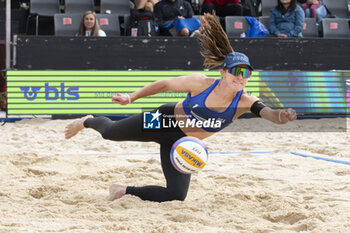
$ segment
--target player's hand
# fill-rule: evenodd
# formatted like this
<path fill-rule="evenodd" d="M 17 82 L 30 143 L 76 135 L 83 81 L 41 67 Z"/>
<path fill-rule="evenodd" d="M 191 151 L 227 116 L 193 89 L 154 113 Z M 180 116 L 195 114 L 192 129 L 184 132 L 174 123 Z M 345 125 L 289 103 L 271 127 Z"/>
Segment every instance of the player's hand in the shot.
<path fill-rule="evenodd" d="M 281 110 L 280 117 L 280 121 L 283 123 L 285 123 L 289 121 L 293 121 L 297 119 L 297 114 L 295 110 L 291 108 L 287 108 L 289 109 Z"/>
<path fill-rule="evenodd" d="M 129 95 L 121 94 L 122 93 L 117 93 L 116 95 L 112 97 L 112 101 L 113 103 L 122 105 L 126 105 L 132 102 L 131 101 L 131 100 Z"/>
<path fill-rule="evenodd" d="M 278 34 L 278 38 L 287 38 L 287 35 L 285 34 L 280 33 L 282 34 Z"/>

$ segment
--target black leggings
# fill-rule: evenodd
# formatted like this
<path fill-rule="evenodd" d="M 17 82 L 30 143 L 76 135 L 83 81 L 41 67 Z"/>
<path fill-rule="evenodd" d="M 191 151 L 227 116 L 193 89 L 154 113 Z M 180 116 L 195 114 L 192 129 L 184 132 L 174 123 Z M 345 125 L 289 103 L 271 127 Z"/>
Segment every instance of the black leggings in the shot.
<path fill-rule="evenodd" d="M 171 163 L 170 158 L 170 151 L 173 144 L 179 138 L 186 136 L 181 130 L 180 128 L 151 130 L 143 129 L 143 114 L 139 114 L 117 121 L 113 121 L 106 117 L 88 118 L 84 123 L 84 127 L 94 129 L 100 133 L 104 139 L 107 139 L 115 141 L 152 141 L 160 144 L 160 155 L 163 173 L 166 179 L 166 187 L 156 186 L 148 186 L 140 187 L 128 186 L 125 193 L 137 196 L 144 200 L 156 201 L 159 202 L 175 200 L 179 200 L 183 201 L 186 197 L 190 182 L 191 175 L 178 172 Z M 167 104 L 158 108 L 160 113 L 163 115 L 174 115 L 175 104 Z"/>

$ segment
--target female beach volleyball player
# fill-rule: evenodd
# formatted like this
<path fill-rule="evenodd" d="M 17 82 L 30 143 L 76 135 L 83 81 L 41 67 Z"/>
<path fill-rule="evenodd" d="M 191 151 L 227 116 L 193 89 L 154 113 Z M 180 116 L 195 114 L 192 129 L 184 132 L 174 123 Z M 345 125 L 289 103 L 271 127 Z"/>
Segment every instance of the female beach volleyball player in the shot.
<path fill-rule="evenodd" d="M 166 179 L 166 187 L 154 186 L 135 187 L 116 184 L 111 185 L 109 200 L 112 201 L 128 194 L 134 195 L 146 200 L 161 202 L 175 200 L 184 200 L 188 191 L 191 175 L 178 172 L 170 162 L 170 151 L 173 144 L 177 139 L 186 136 L 192 136 L 203 139 L 219 131 L 228 125 L 235 119 L 249 110 L 259 116 L 277 124 L 283 124 L 296 119 L 296 113 L 293 109 L 279 110 L 274 110 L 266 106 L 256 97 L 248 95 L 244 90 L 252 70 L 248 57 L 242 53 L 234 52 L 224 31 L 214 15 L 204 14 L 203 34 L 199 38 L 201 45 L 201 53 L 204 58 L 204 66 L 210 69 L 221 65 L 220 73 L 223 78 L 219 79 L 210 78 L 200 73 L 196 73 L 171 79 L 156 81 L 128 95 L 118 93 L 111 99 L 115 104 L 126 105 L 140 98 L 167 91 L 188 92 L 188 96 L 185 100 L 175 104 L 166 104 L 154 110 L 156 118 L 158 113 L 169 118 L 167 122 L 210 121 L 216 123 L 200 127 L 196 125 L 180 128 L 179 124 L 171 128 L 164 127 L 156 130 L 149 130 L 143 129 L 143 114 L 135 115 L 125 119 L 115 122 L 105 117 L 95 117 L 87 116 L 74 121 L 67 126 L 65 132 L 66 139 L 71 138 L 84 128 L 91 128 L 99 132 L 103 138 L 116 141 L 152 141 L 160 144 L 160 153 L 163 172 Z"/>

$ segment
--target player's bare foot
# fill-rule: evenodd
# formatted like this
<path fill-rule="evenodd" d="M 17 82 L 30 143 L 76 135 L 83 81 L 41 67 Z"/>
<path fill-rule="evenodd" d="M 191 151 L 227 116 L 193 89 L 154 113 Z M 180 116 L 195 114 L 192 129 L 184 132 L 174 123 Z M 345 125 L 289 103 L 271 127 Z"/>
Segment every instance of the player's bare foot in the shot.
<path fill-rule="evenodd" d="M 88 115 L 86 116 L 75 120 L 66 126 L 65 131 L 65 139 L 69 139 L 76 135 L 78 132 L 85 128 L 84 125 L 83 126 L 85 120 L 89 118 L 93 118 L 93 116 L 92 115 Z"/>
<path fill-rule="evenodd" d="M 110 194 L 108 199 L 109 201 L 113 201 L 120 198 L 126 194 L 126 186 L 125 186 L 118 184 L 112 184 L 109 189 Z"/>

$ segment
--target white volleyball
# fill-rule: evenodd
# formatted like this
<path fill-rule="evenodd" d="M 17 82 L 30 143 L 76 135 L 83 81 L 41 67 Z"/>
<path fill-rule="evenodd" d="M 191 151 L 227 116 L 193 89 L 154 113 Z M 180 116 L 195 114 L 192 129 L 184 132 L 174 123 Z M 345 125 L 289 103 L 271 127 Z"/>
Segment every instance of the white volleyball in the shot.
<path fill-rule="evenodd" d="M 197 172 L 201 170 L 206 165 L 208 158 L 208 153 L 207 149 L 200 139 L 193 137 L 188 136 L 181 138 L 174 143 L 171 149 L 170 156 L 171 162 L 176 170 L 180 172 L 185 174 L 189 174 Z"/>

